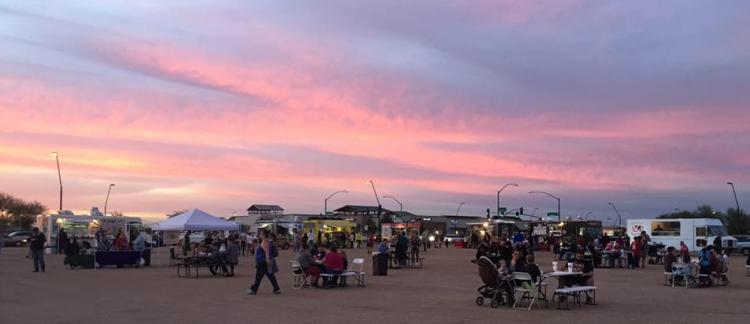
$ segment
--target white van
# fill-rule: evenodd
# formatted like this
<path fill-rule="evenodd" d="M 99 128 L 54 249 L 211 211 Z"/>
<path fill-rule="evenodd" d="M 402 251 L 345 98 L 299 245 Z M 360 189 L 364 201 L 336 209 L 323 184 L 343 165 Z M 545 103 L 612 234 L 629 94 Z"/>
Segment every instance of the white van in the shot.
<path fill-rule="evenodd" d="M 708 245 L 711 245 L 717 236 L 721 236 L 722 247 L 731 250 L 735 248 L 737 244 L 737 239 L 729 235 L 723 223 L 718 219 L 712 219 L 701 218 L 697 219 L 627 219 L 627 233 L 631 238 L 639 236 L 643 230 L 650 236 L 653 243 L 661 243 L 667 246 L 672 246 L 678 249 L 680 248 L 680 241 L 684 241 L 691 251 L 696 251 L 700 249 L 697 243 L 698 240 L 706 240 Z"/>

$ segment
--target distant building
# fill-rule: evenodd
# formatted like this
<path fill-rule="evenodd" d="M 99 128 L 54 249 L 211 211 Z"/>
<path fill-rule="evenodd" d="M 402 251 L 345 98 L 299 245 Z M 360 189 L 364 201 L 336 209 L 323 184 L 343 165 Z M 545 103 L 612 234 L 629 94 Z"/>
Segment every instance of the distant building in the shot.
<path fill-rule="evenodd" d="M 377 223 L 377 217 L 379 209 L 381 213 L 381 219 L 385 213 L 389 213 L 392 211 L 381 207 L 375 206 L 353 205 L 346 205 L 335 210 L 334 211 L 334 215 L 345 219 L 349 219 L 357 223 L 360 229 L 363 230 L 368 221 L 372 219 L 374 223 Z"/>
<path fill-rule="evenodd" d="M 247 209 L 248 216 L 256 216 L 263 219 L 271 219 L 283 215 L 284 209 L 277 205 L 268 205 L 254 204 Z"/>

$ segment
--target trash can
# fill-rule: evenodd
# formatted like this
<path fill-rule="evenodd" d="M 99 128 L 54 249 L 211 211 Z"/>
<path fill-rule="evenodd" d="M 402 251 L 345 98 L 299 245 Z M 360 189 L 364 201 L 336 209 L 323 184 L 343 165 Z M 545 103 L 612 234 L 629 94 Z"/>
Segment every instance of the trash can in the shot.
<path fill-rule="evenodd" d="M 373 276 L 387 276 L 389 253 L 375 253 L 372 258 L 373 270 Z"/>

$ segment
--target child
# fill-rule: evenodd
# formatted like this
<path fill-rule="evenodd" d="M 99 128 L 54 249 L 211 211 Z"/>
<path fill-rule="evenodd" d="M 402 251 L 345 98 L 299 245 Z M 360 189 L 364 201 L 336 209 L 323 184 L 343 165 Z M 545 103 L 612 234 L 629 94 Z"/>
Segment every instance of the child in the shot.
<path fill-rule="evenodd" d="M 539 265 L 536 265 L 534 261 L 535 261 L 534 255 L 530 254 L 526 256 L 526 271 L 530 274 L 532 279 L 534 282 L 538 282 L 538 280 L 541 276 L 541 272 L 538 266 Z"/>

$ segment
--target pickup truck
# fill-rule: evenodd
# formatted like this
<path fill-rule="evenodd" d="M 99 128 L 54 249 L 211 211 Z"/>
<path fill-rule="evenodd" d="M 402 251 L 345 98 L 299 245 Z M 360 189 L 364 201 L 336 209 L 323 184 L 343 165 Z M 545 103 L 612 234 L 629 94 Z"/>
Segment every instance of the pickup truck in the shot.
<path fill-rule="evenodd" d="M 750 256 L 750 236 L 748 235 L 739 235 L 734 237 L 737 239 L 735 250 L 740 252 L 744 255 L 746 256 Z"/>

